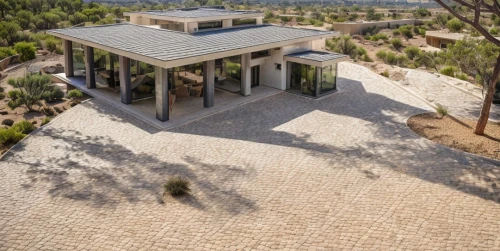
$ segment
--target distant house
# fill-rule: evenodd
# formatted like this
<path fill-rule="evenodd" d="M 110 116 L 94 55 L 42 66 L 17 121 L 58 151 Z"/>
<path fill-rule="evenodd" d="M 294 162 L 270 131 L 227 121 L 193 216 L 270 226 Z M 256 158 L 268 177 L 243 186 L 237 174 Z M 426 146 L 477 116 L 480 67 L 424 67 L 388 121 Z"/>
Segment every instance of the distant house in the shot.
<path fill-rule="evenodd" d="M 446 48 L 448 44 L 453 43 L 454 43 L 458 40 L 461 40 L 466 38 L 469 37 L 480 40 L 484 39 L 484 37 L 482 36 L 476 37 L 472 37 L 468 34 L 458 33 L 453 33 L 441 31 L 426 31 L 426 41 L 427 45 L 438 48 Z"/>
<path fill-rule="evenodd" d="M 65 53 L 65 77 L 70 79 L 80 76 L 85 78 L 86 88 L 114 89 L 118 85 L 122 103 L 133 105 L 136 100 L 143 100 L 145 97 L 155 99 L 156 118 L 161 121 L 169 120 L 169 114 L 176 99 L 203 99 L 203 107 L 213 107 L 217 98 L 214 89 L 240 93 L 243 97 L 251 95 L 253 87 L 265 86 L 281 90 L 288 90 L 312 97 L 317 97 L 336 90 L 337 63 L 348 58 L 343 55 L 323 51 L 326 38 L 338 36 L 337 32 L 302 29 L 262 24 L 263 13 L 252 11 L 236 11 L 219 8 L 199 7 L 160 11 L 143 11 L 123 13 L 131 22 L 108 25 L 60 29 L 47 32 L 62 39 Z M 194 104 L 199 102 L 183 102 Z"/>

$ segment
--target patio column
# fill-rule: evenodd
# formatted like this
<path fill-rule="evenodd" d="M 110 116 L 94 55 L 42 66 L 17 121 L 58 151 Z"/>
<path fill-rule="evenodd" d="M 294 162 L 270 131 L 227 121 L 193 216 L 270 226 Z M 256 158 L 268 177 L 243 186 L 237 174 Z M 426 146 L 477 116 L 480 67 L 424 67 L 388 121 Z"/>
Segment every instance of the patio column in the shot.
<path fill-rule="evenodd" d="M 242 54 L 241 59 L 241 95 L 245 96 L 249 96 L 251 93 L 251 54 L 249 53 L 245 53 L 247 54 Z"/>
<path fill-rule="evenodd" d="M 94 60 L 94 52 L 93 47 L 88 46 L 84 46 L 85 61 L 85 65 L 86 83 L 87 88 L 91 89 L 96 88 Z"/>
<path fill-rule="evenodd" d="M 131 83 L 130 62 L 130 58 L 125 57 L 123 56 L 119 56 L 119 74 L 120 84 L 121 102 L 125 104 L 129 104 L 132 102 Z"/>
<path fill-rule="evenodd" d="M 115 88 L 115 79 L 114 62 L 114 58 L 112 54 L 110 52 L 109 54 L 110 71 L 109 75 L 110 77 L 110 83 L 109 87 Z"/>
<path fill-rule="evenodd" d="M 155 82 L 156 104 L 156 118 L 161 121 L 165 121 L 169 120 L 169 105 L 168 82 L 168 69 L 157 66 L 154 67 L 155 73 Z"/>
<path fill-rule="evenodd" d="M 65 73 L 66 77 L 73 77 L 74 75 L 73 57 L 72 42 L 73 41 L 67 40 L 63 40 L 64 60 L 65 67 L 64 65 Z"/>
<path fill-rule="evenodd" d="M 315 92 L 315 96 L 318 97 L 320 96 L 320 92 L 322 79 L 322 68 L 317 66 L 316 67 L 316 75 Z"/>
<path fill-rule="evenodd" d="M 203 62 L 203 77 L 204 81 L 203 92 L 203 99 L 204 107 L 212 107 L 214 104 L 214 92 L 215 70 L 215 60 L 211 60 Z"/>

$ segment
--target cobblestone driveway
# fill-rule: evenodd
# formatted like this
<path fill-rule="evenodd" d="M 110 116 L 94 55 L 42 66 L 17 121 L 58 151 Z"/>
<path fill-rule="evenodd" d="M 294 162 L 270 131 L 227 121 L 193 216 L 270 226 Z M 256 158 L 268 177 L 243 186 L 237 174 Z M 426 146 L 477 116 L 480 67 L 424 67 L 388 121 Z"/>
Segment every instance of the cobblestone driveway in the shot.
<path fill-rule="evenodd" d="M 500 248 L 500 172 L 499 163 L 442 147 L 417 136 L 405 126 L 405 119 L 428 108 L 423 103 L 363 67 L 343 62 L 340 67 L 340 92 L 320 100 L 312 100 L 284 93 L 194 122 L 167 132 L 158 132 L 97 101 L 88 102 L 65 113 L 27 139 L 0 163 L 0 250 L 267 250 L 272 249 L 316 250 L 363 249 L 386 250 L 397 249 L 420 250 L 491 250 Z M 192 181 L 192 196 L 182 199 L 162 198 L 162 184 L 169 175 L 183 175 Z"/>

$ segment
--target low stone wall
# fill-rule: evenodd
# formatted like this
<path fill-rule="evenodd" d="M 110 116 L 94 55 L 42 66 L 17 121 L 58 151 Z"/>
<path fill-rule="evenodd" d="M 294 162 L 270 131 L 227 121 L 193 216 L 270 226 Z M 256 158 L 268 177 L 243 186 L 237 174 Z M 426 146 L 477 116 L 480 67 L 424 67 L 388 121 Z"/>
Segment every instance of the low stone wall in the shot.
<path fill-rule="evenodd" d="M 18 62 L 19 55 L 13 55 L 15 56 L 8 57 L 0 61 L 0 71 L 2 71 L 6 69 L 12 64 Z"/>

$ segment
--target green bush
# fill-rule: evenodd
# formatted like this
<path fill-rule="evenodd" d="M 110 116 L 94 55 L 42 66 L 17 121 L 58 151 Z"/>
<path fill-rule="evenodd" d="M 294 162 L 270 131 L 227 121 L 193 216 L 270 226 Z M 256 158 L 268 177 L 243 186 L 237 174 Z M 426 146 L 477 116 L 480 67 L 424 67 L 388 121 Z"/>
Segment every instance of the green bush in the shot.
<path fill-rule="evenodd" d="M 302 22 L 306 19 L 305 18 L 301 16 L 297 16 L 299 17 L 296 17 L 296 21 L 298 22 Z"/>
<path fill-rule="evenodd" d="M 43 93 L 42 98 L 47 102 L 54 102 L 62 100 L 63 96 L 64 98 L 64 93 L 59 87 L 55 86 L 51 86 L 48 90 Z"/>
<path fill-rule="evenodd" d="M 498 29 L 496 28 L 498 27 L 492 27 L 489 32 L 490 32 L 490 34 L 494 35 L 498 35 L 499 33 Z"/>
<path fill-rule="evenodd" d="M 387 41 L 388 39 L 387 35 L 386 35 L 382 33 L 378 33 L 376 34 L 375 34 L 369 37 L 369 40 L 374 41 L 382 40 Z"/>
<path fill-rule="evenodd" d="M 60 43 L 57 39 L 50 37 L 45 40 L 45 46 L 48 51 L 52 52 L 56 51 L 57 48 Z"/>
<path fill-rule="evenodd" d="M 442 118 L 448 114 L 448 110 L 447 107 L 444 106 L 440 104 L 437 104 L 435 109 L 437 113 L 439 116 L 439 118 Z"/>
<path fill-rule="evenodd" d="M 384 61 L 384 63 L 387 55 L 387 51 L 383 50 L 379 50 L 378 52 L 377 50 L 376 57 Z"/>
<path fill-rule="evenodd" d="M 181 177 L 173 177 L 168 180 L 164 186 L 165 193 L 169 193 L 173 196 L 178 196 L 186 194 L 190 192 L 190 187 L 189 189 L 190 182 L 187 180 Z"/>
<path fill-rule="evenodd" d="M 446 26 L 450 31 L 451 32 L 460 32 L 465 26 L 465 24 L 463 22 L 456 18 L 453 18 L 448 21 L 447 20 Z"/>
<path fill-rule="evenodd" d="M 381 73 L 381 75 L 387 78 L 389 78 L 389 74 L 388 70 L 385 70 L 385 71 Z"/>
<path fill-rule="evenodd" d="M 396 61 L 396 65 L 401 66 L 399 67 L 404 67 L 406 66 L 408 62 L 408 58 L 404 55 L 402 54 L 398 54 L 400 55 L 396 55 L 395 59 Z"/>
<path fill-rule="evenodd" d="M 42 126 L 47 124 L 51 121 L 51 117 L 46 117 L 42 120 L 41 125 Z"/>
<path fill-rule="evenodd" d="M 399 30 L 403 36 L 404 36 L 408 39 L 413 37 L 412 29 L 408 26 L 404 25 L 399 28 Z"/>
<path fill-rule="evenodd" d="M 14 90 L 10 90 L 8 93 L 8 96 L 13 100 L 17 100 L 19 97 L 21 92 L 19 90 L 15 89 Z"/>
<path fill-rule="evenodd" d="M 11 128 L 14 130 L 23 134 L 28 134 L 35 130 L 36 128 L 32 123 L 26 120 L 24 120 L 14 124 Z"/>
<path fill-rule="evenodd" d="M 23 78 L 19 78 L 15 80 L 9 78 L 9 84 L 10 84 L 19 91 L 18 92 L 15 99 L 13 98 L 8 104 L 13 110 L 17 107 L 24 106 L 29 112 L 34 111 L 34 105 L 41 105 L 40 99 L 41 101 L 44 93 L 51 90 L 51 81 L 49 76 L 45 75 L 29 75 Z"/>
<path fill-rule="evenodd" d="M 455 77 L 455 73 L 459 70 L 455 67 L 451 66 L 446 66 L 440 70 L 440 73 L 447 76 L 454 77 Z"/>
<path fill-rule="evenodd" d="M 24 138 L 26 135 L 11 128 L 1 128 L 0 131 L 0 144 L 5 145 L 11 145 L 15 144 Z"/>
<path fill-rule="evenodd" d="M 401 33 L 399 30 L 395 30 L 392 32 L 394 36 L 398 36 L 402 34 Z"/>
<path fill-rule="evenodd" d="M 386 63 L 392 65 L 396 65 L 397 63 L 397 59 L 396 54 L 391 51 L 387 52 L 385 60 Z"/>
<path fill-rule="evenodd" d="M 5 93 L 0 93 L 0 100 L 3 100 L 5 97 Z"/>
<path fill-rule="evenodd" d="M 392 39 L 388 42 L 391 42 L 389 43 L 393 45 L 395 49 L 399 50 L 403 45 L 401 39 L 397 38 L 394 38 Z"/>
<path fill-rule="evenodd" d="M 361 58 L 362 61 L 367 62 L 373 62 L 374 60 L 367 55 L 369 54 L 364 54 Z"/>
<path fill-rule="evenodd" d="M 461 73 L 456 74 L 456 75 L 455 77 L 459 79 L 464 81 L 468 81 L 468 78 L 467 74 L 461 72 Z"/>
<path fill-rule="evenodd" d="M 15 44 L 14 49 L 19 53 L 20 57 L 19 59 L 24 62 L 30 60 L 35 59 L 36 55 L 36 48 L 34 44 L 32 43 L 24 42 L 20 42 Z"/>
<path fill-rule="evenodd" d="M 2 60 L 8 57 L 15 55 L 16 53 L 12 48 L 8 47 L 0 47 L 0 60 Z"/>
<path fill-rule="evenodd" d="M 420 28 L 418 33 L 421 37 L 425 37 L 426 33 L 426 29 Z"/>
<path fill-rule="evenodd" d="M 421 53 L 421 51 L 418 47 L 414 46 L 409 46 L 404 49 L 404 52 L 410 60 L 412 60 L 416 57 Z"/>
<path fill-rule="evenodd" d="M 83 93 L 79 90 L 75 89 L 70 91 L 69 91 L 67 95 L 68 98 L 73 99 L 79 99 L 83 98 Z"/>

